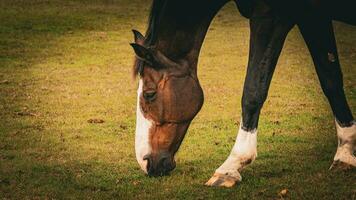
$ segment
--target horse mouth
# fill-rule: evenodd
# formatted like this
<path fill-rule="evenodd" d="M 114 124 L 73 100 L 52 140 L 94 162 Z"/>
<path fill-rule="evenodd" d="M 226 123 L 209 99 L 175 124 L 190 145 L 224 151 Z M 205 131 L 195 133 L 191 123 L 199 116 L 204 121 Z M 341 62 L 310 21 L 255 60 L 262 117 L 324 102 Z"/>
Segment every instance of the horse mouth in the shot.
<path fill-rule="evenodd" d="M 146 167 L 148 176 L 151 177 L 158 177 L 170 175 L 170 172 L 174 170 L 176 166 L 176 164 L 173 158 L 169 157 L 162 157 L 157 161 L 154 160 L 152 156 L 148 155 L 147 155 L 142 159 L 148 162 Z"/>

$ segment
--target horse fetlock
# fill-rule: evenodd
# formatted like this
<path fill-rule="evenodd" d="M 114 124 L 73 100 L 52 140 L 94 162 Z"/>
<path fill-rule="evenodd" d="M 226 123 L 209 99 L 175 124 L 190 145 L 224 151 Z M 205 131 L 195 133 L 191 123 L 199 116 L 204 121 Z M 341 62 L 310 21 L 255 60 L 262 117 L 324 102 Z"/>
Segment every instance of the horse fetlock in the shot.
<path fill-rule="evenodd" d="M 337 135 L 339 140 L 339 146 L 344 144 L 345 143 L 351 144 L 352 146 L 353 148 L 356 142 L 356 122 L 354 123 L 352 123 L 352 125 L 348 127 L 342 127 L 336 122 Z"/>
<path fill-rule="evenodd" d="M 244 168 L 255 160 L 257 156 L 257 129 L 251 130 L 244 130 L 241 125 L 238 133 L 235 144 L 229 156 L 221 166 L 216 170 L 214 176 L 205 184 L 211 186 L 221 186 L 230 187 L 234 185 L 238 182 L 242 180 L 240 173 L 242 170 Z"/>
<path fill-rule="evenodd" d="M 336 121 L 336 125 L 338 140 L 338 146 L 337 151 L 334 157 L 334 161 L 332 166 L 331 167 L 331 168 L 335 168 L 335 166 L 344 166 L 346 165 L 350 167 L 356 167 L 356 158 L 354 155 L 356 145 L 356 124 L 354 123 L 349 127 L 341 127 Z M 341 167 L 344 168 L 346 167 Z"/>
<path fill-rule="evenodd" d="M 241 181 L 241 177 L 240 173 L 245 167 L 253 162 L 256 158 L 257 154 L 255 153 L 251 154 L 249 154 L 241 155 L 237 156 L 233 154 L 231 154 L 228 158 L 215 172 L 215 174 L 223 174 L 224 176 L 228 176 L 233 178 L 239 181 Z"/>
<path fill-rule="evenodd" d="M 243 159 L 240 160 L 240 161 L 242 168 L 242 169 L 246 166 L 250 164 L 254 161 L 255 161 L 257 156 L 257 152 L 255 152 L 255 153 L 243 158 Z"/>

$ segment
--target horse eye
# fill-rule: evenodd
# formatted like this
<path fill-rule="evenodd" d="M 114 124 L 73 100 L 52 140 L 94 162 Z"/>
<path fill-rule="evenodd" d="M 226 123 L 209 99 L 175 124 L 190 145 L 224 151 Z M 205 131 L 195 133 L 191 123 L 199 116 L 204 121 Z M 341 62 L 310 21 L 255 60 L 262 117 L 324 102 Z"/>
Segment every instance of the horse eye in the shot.
<path fill-rule="evenodd" d="M 149 102 L 151 102 L 155 100 L 156 98 L 156 96 L 157 92 L 155 91 L 146 91 L 148 92 L 144 92 L 143 95 L 144 99 Z"/>

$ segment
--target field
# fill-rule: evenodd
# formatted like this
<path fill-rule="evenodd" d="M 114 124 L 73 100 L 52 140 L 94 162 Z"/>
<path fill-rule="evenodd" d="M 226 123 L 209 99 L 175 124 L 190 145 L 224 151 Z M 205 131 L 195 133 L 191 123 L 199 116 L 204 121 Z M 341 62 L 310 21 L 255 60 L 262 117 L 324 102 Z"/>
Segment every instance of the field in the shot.
<path fill-rule="evenodd" d="M 134 156 L 134 140 L 137 80 L 132 79 L 133 52 L 129 44 L 133 39 L 131 28 L 145 31 L 150 1 L 140 0 L 0 0 L 0 199 L 280 199 L 278 193 L 285 188 L 288 192 L 284 199 L 356 199 L 356 171 L 341 172 L 328 170 L 336 149 L 337 141 L 332 113 L 319 85 L 311 58 L 297 28 L 290 33 L 278 64 L 267 101 L 262 111 L 259 128 L 258 159 L 242 173 L 243 182 L 230 189 L 205 187 L 205 183 L 228 155 L 233 145 L 240 118 L 241 109 L 240 102 L 247 61 L 249 33 L 248 21 L 240 16 L 234 4 L 229 3 L 222 9 L 212 23 L 203 47 L 199 62 L 199 75 L 205 94 L 205 104 L 191 126 L 177 156 L 177 167 L 169 177 L 149 178 L 141 172 Z M 344 76 L 345 89 L 352 111 L 356 115 L 356 28 L 348 25 L 335 22 L 335 29 Z M 105 120 L 99 124 L 87 123 L 91 119 Z"/>

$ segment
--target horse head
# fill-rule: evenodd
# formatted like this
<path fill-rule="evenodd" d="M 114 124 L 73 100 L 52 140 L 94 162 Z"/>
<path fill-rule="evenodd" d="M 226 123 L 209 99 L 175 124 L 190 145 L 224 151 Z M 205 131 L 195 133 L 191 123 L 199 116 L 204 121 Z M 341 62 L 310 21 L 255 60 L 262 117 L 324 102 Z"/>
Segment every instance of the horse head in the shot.
<path fill-rule="evenodd" d="M 135 43 L 131 43 L 136 55 L 135 66 L 135 70 L 139 75 L 139 84 L 137 94 L 137 115 L 135 144 L 136 158 L 142 169 L 150 176 L 158 176 L 167 174 L 175 168 L 175 163 L 174 156 L 180 146 L 183 139 L 191 122 L 201 108 L 203 103 L 203 92 L 198 80 L 195 72 L 192 72 L 188 61 L 184 59 L 180 60 L 171 60 L 155 47 L 145 46 L 145 37 L 137 31 L 133 31 L 135 38 Z"/>

